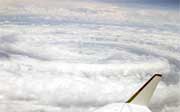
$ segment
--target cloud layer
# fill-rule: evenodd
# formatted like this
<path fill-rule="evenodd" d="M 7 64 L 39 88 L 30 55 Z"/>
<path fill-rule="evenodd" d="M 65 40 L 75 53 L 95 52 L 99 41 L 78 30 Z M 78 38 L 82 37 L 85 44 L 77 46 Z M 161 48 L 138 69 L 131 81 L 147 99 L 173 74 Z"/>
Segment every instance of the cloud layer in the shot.
<path fill-rule="evenodd" d="M 0 109 L 4 112 L 18 111 L 19 112 L 43 111 L 48 112 L 90 112 L 106 104 L 121 101 L 126 101 L 133 92 L 154 73 L 163 73 L 164 77 L 152 101 L 150 108 L 155 112 L 176 112 L 179 110 L 180 102 L 179 90 L 180 84 L 179 80 L 180 66 L 179 25 L 179 17 L 178 12 L 171 10 L 154 9 L 148 8 L 143 9 L 139 8 L 132 8 L 125 6 L 118 6 L 110 4 L 93 1 L 94 2 L 82 1 L 79 0 L 75 2 L 70 1 L 60 1 L 54 0 L 50 1 L 44 0 L 37 1 L 31 0 L 32 1 L 18 0 L 13 2 L 10 0 L 3 3 L 0 14 L 0 73 Z"/>

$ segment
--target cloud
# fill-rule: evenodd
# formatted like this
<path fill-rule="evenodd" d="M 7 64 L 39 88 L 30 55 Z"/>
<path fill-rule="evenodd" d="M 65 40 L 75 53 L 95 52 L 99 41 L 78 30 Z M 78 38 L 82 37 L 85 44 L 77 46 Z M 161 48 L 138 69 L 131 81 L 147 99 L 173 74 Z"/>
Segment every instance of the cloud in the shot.
<path fill-rule="evenodd" d="M 179 21 L 177 12 L 172 10 L 150 9 L 131 8 L 126 6 L 119 7 L 111 4 L 96 2 L 78 1 L 74 2 L 70 1 L 32 1 L 6 1 L 1 9 L 0 28 L 0 83 L 0 100 L 1 98 L 0 110 L 4 109 L 4 112 L 13 111 L 20 111 L 24 112 L 35 111 L 81 112 L 83 111 L 90 112 L 106 104 L 121 101 L 126 101 L 133 92 L 154 73 L 163 73 L 164 77 L 150 106 L 154 112 L 167 112 L 174 111 L 179 108 L 179 88 L 179 80 L 180 74 L 179 33 L 178 29 L 179 25 Z M 9 104 L 13 108 L 7 108 Z M 125 85 L 129 85 L 127 88 Z"/>
<path fill-rule="evenodd" d="M 27 23 L 27 22 L 31 24 L 34 23 L 41 23 L 50 24 L 59 24 L 63 22 L 70 22 L 87 23 L 108 24 L 119 24 L 117 25 L 126 24 L 138 24 L 145 25 L 147 24 L 152 26 L 161 25 L 171 25 L 169 24 L 178 25 L 179 23 L 179 17 L 177 12 L 176 11 L 168 10 L 170 11 L 162 10 L 158 9 L 160 10 L 146 8 L 142 9 L 136 7 L 134 8 L 127 8 L 127 7 L 123 5 L 117 6 L 105 3 L 91 2 L 83 1 L 58 1 L 54 0 L 50 1 L 44 0 L 36 1 L 32 1 L 34 0 L 29 1 L 21 0 L 23 1 L 10 2 L 10 1 L 3 3 L 2 4 L 0 15 L 2 15 L 1 17 L 1 21 L 4 22 L 4 21 L 8 23 L 9 22 Z"/>

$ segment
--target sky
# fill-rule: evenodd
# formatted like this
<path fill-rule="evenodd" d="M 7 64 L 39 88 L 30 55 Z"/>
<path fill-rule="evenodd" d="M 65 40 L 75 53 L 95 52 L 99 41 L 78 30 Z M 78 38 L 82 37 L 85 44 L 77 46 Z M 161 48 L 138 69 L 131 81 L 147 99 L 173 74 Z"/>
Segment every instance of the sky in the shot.
<path fill-rule="evenodd" d="M 99 1 L 102 1 L 102 2 L 118 2 L 121 3 L 121 2 L 127 2 L 128 3 L 129 2 L 129 3 L 153 3 L 158 5 L 163 3 L 174 4 L 174 5 L 177 5 L 179 3 L 179 0 L 99 0 Z M 96 0 L 95 0 L 96 1 Z M 98 1 L 98 0 L 97 1 Z"/>
<path fill-rule="evenodd" d="M 162 73 L 163 77 L 149 106 L 154 112 L 177 112 L 180 108 L 180 44 L 179 46 L 180 21 L 178 5 L 178 1 L 174 0 L 156 0 L 147 1 L 139 0 L 135 3 L 130 0 L 125 0 L 121 1 L 117 0 L 112 1 L 102 0 L 12 0 L 0 1 L 0 86 L 0 110 L 3 112 L 10 112 L 14 111 L 23 112 L 37 112 L 41 111 L 48 112 L 92 112 L 107 104 L 119 102 L 125 102 L 132 94 L 136 90 L 155 73 Z"/>
<path fill-rule="evenodd" d="M 148 6 L 152 8 L 159 8 L 168 9 L 179 10 L 180 1 L 178 0 L 99 0 L 100 2 L 104 2 L 118 4 L 116 3 L 120 4 L 124 4 L 123 3 L 128 5 L 128 4 L 133 6 L 140 7 L 148 7 Z"/>

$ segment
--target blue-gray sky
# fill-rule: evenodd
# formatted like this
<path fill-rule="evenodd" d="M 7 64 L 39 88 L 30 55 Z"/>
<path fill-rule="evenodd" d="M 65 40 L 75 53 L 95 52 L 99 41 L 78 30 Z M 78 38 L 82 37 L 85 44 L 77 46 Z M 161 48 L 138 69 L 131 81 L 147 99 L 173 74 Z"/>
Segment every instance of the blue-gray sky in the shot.
<path fill-rule="evenodd" d="M 180 0 L 93 0 L 96 1 L 104 2 L 113 3 L 117 3 L 122 4 L 120 3 L 130 4 L 134 4 L 142 6 L 149 6 L 162 8 L 173 9 L 179 9 L 180 5 Z"/>

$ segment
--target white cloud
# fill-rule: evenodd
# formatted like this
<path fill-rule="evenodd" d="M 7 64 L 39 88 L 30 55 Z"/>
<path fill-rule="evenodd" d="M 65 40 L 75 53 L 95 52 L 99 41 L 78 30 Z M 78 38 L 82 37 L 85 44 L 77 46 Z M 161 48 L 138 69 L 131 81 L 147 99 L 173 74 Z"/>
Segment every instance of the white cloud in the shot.
<path fill-rule="evenodd" d="M 0 89 L 0 98 L 2 102 L 0 105 L 0 109 L 5 112 L 16 111 L 20 111 L 24 112 L 44 110 L 44 111 L 73 112 L 89 112 L 99 107 L 104 104 L 119 101 L 125 101 L 132 93 L 136 89 L 154 73 L 156 72 L 164 74 L 164 78 L 152 102 L 151 107 L 155 112 L 172 112 L 179 109 L 179 89 L 174 89 L 179 87 L 180 59 L 180 53 L 178 25 L 178 17 L 177 12 L 151 9 L 147 9 L 129 8 L 124 6 L 119 7 L 104 3 L 89 2 L 83 1 L 51 1 L 24 1 L 7 1 L 6 3 L 0 1 L 4 5 L 1 7 L 0 28 Z M 21 111 L 18 107 L 22 105 L 24 106 Z M 13 108 L 7 108 L 9 104 Z M 129 85 L 126 89 L 124 85 Z M 65 19 L 66 22 L 60 21 Z"/>
<path fill-rule="evenodd" d="M 111 4 L 98 2 L 82 1 L 78 0 L 74 1 L 70 0 L 66 1 L 48 0 L 32 0 L 28 1 L 24 0 L 17 0 L 15 1 L 9 0 L 5 2 L 3 0 L 2 2 L 1 10 L 0 14 L 3 15 L 19 15 L 17 16 L 26 15 L 42 16 L 45 18 L 70 21 L 82 22 L 101 23 L 111 23 L 115 24 L 120 23 L 127 23 L 131 22 L 136 23 L 138 24 L 143 22 L 145 24 L 147 23 L 155 25 L 158 24 L 178 24 L 179 22 L 179 17 L 178 12 L 174 11 L 166 10 L 161 10 L 145 8 L 144 9 L 134 8 L 133 7 L 129 8 L 123 5 L 117 6 Z"/>

